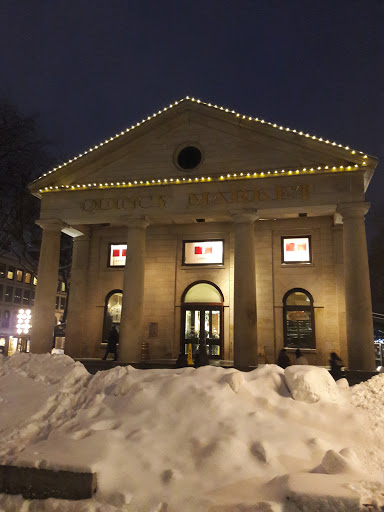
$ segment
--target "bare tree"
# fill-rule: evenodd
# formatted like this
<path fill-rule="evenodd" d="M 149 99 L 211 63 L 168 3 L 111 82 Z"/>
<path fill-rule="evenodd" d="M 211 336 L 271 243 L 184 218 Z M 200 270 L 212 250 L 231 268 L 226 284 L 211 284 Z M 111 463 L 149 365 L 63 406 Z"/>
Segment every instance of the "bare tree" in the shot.
<path fill-rule="evenodd" d="M 40 230 L 34 225 L 39 213 L 39 201 L 28 192 L 27 184 L 53 165 L 53 158 L 49 156 L 47 149 L 50 143 L 39 134 L 35 117 L 24 117 L 7 99 L 0 99 L 0 254 L 13 255 L 26 262 L 32 267 L 36 267 L 38 251 L 40 244 Z"/>

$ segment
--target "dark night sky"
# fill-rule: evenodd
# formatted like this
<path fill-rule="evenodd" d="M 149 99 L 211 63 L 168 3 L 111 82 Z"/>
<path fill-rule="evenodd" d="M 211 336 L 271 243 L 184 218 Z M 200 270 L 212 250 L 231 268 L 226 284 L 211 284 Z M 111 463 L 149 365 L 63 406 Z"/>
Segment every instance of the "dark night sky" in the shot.
<path fill-rule="evenodd" d="M 368 199 L 384 213 L 384 0 L 159 0 L 2 0 L 0 7 L 0 67 L 1 71 L 0 94 L 8 96 L 25 114 L 38 114 L 42 133 L 54 140 L 54 152 L 64 158 L 74 156 L 173 101 L 188 95 L 245 113 L 333 140 L 378 157 L 381 161 L 368 193 Z"/>

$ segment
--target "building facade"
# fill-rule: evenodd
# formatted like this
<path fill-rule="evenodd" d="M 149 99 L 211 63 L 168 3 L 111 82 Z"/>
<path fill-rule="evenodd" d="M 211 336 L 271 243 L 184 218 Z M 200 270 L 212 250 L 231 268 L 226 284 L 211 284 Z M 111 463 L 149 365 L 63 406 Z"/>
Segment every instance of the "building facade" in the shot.
<path fill-rule="evenodd" d="M 33 311 L 35 300 L 35 291 L 37 283 L 37 276 L 30 268 L 20 263 L 19 259 L 9 256 L 0 256 L 0 353 L 7 355 L 11 355 L 21 348 L 21 340 L 20 335 L 17 331 L 18 318 L 20 310 L 27 311 Z M 60 279 L 57 283 L 57 290 L 55 302 L 54 322 L 57 324 L 61 321 L 64 312 L 66 299 L 66 292 L 65 285 Z"/>
<path fill-rule="evenodd" d="M 326 365 L 331 351 L 338 352 L 351 369 L 373 370 L 375 366 L 370 289 L 364 219 L 369 206 L 364 195 L 377 163 L 375 158 L 333 142 L 195 100 L 186 98 L 47 173 L 30 185 L 31 192 L 42 199 L 39 223 L 43 230 L 31 343 L 32 352 L 46 352 L 52 333 L 61 230 L 74 237 L 73 255 L 66 335 L 66 352 L 73 357 L 101 357 L 111 326 L 116 325 L 120 333 L 119 359 L 126 362 L 139 361 L 144 346 L 152 359 L 174 359 L 190 345 L 196 350 L 204 343 L 211 358 L 229 362 L 240 368 L 254 367 L 260 362 L 275 362 L 281 348 L 303 350 L 312 364 Z"/>

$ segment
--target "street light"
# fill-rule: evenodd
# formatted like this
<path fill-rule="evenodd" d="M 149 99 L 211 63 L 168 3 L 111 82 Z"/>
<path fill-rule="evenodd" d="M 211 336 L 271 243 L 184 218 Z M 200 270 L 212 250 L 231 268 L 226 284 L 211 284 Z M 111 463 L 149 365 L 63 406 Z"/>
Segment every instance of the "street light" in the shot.
<path fill-rule="evenodd" d="M 31 310 L 29 309 L 23 310 L 25 309 L 20 309 L 17 318 L 16 330 L 20 340 L 20 352 L 27 352 L 28 350 L 27 343 L 28 337 L 31 327 Z"/>

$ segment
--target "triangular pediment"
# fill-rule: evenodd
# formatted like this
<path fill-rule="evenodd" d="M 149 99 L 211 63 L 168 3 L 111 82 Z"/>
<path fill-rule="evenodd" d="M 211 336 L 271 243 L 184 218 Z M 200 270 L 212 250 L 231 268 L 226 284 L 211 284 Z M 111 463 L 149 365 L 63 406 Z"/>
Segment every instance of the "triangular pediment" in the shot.
<path fill-rule="evenodd" d="M 60 188 L 90 184 L 117 183 L 132 181 L 147 181 L 189 177 L 214 176 L 224 173 L 249 172 L 327 166 L 369 165 L 374 168 L 377 160 L 358 151 L 294 130 L 238 114 L 232 111 L 189 99 L 185 99 L 178 103 L 114 137 L 41 177 L 30 185 L 31 191 L 36 194 L 41 188 Z M 187 170 L 180 167 L 179 154 L 184 147 L 193 147 L 201 153 L 201 163 L 194 168 Z"/>

